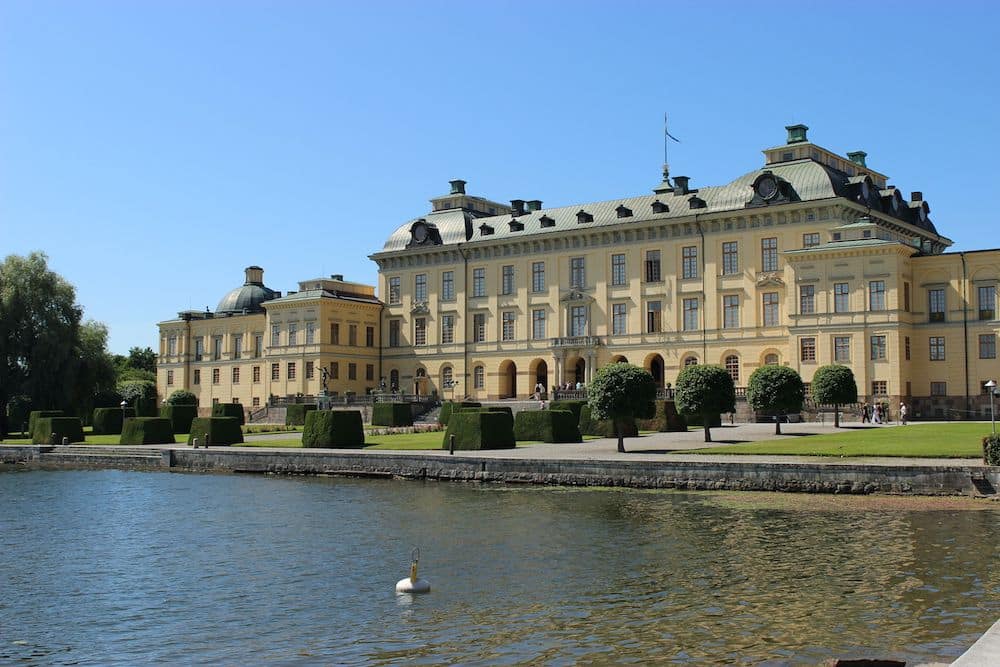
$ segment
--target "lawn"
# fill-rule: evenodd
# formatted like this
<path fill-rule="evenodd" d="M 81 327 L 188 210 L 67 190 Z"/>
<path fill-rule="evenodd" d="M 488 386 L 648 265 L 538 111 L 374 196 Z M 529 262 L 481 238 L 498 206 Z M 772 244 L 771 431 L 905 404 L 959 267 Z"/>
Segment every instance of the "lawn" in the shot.
<path fill-rule="evenodd" d="M 696 454 L 745 454 L 770 455 L 927 457 L 932 458 L 982 458 L 982 438 L 991 432 L 991 424 L 957 422 L 946 424 L 913 424 L 897 427 L 845 428 L 840 433 L 790 437 L 779 440 L 771 440 L 709 448 L 691 451 Z"/>
<path fill-rule="evenodd" d="M 366 443 L 365 450 L 441 450 L 444 436 L 443 430 L 435 432 L 406 433 L 383 435 L 376 435 L 366 434 L 365 439 Z M 301 447 L 301 438 L 295 439 L 256 440 L 247 442 L 241 446 L 254 447 L 283 447 L 296 448 Z M 538 444 L 534 441 L 522 441 L 517 443 L 518 448 Z"/>

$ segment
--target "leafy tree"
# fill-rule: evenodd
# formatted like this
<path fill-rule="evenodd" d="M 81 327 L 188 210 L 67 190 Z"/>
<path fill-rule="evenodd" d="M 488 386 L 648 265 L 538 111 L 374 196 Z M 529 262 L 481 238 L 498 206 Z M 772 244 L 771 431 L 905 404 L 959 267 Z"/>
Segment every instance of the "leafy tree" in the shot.
<path fill-rule="evenodd" d="M 129 348 L 128 360 L 128 364 L 131 368 L 148 371 L 155 374 L 157 357 L 153 350 L 149 347 L 142 348 L 136 347 Z"/>
<path fill-rule="evenodd" d="M 680 413 L 688 415 L 699 415 L 703 418 L 705 442 L 711 442 L 710 426 L 712 417 L 722 413 L 735 411 L 735 388 L 732 378 L 726 369 L 717 365 L 694 365 L 685 367 L 678 376 L 675 387 L 675 402 Z"/>
<path fill-rule="evenodd" d="M 102 323 L 88 320 L 80 328 L 80 334 L 76 349 L 76 365 L 69 395 L 70 403 L 81 416 L 88 420 L 94 407 L 112 407 L 118 404 L 117 394 L 115 390 L 115 370 L 112 357 L 107 350 L 108 328 Z"/>
<path fill-rule="evenodd" d="M 651 374 L 645 370 L 636 366 L 624 363 L 614 363 L 599 369 L 589 387 L 589 397 L 588 402 L 593 418 L 613 420 L 618 440 L 618 452 L 624 452 L 623 422 L 637 417 L 648 418 L 656 393 L 656 384 Z"/>
<path fill-rule="evenodd" d="M 197 396 L 191 392 L 186 390 L 178 389 L 171 393 L 169 397 L 166 400 L 168 404 L 175 405 L 197 405 L 198 401 Z"/>
<path fill-rule="evenodd" d="M 157 396 L 155 383 L 145 380 L 127 380 L 118 383 L 117 389 L 122 398 L 127 401 L 129 405 L 134 406 L 137 399 L 150 399 L 155 400 Z"/>
<path fill-rule="evenodd" d="M 841 404 L 857 403 L 857 388 L 853 372 L 849 367 L 837 364 L 821 366 L 814 374 L 811 385 L 811 391 L 814 402 L 818 405 L 834 405 L 834 426 L 839 428 L 839 411 Z"/>
<path fill-rule="evenodd" d="M 156 356 L 150 348 L 131 347 L 128 355 L 114 355 L 114 363 L 116 371 L 117 382 L 136 380 L 142 380 L 156 382 L 155 371 Z"/>
<path fill-rule="evenodd" d="M 777 365 L 765 365 L 754 371 L 748 380 L 747 391 L 747 400 L 751 408 L 757 411 L 773 415 L 775 419 L 775 433 L 780 435 L 780 416 L 789 413 L 796 413 L 801 411 L 805 395 L 804 385 L 798 372 L 791 368 Z"/>

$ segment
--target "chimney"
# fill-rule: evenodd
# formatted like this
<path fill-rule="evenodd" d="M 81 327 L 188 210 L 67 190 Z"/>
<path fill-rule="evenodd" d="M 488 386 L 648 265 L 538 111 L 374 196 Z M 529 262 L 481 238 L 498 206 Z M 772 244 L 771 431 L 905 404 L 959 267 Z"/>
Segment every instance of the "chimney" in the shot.
<path fill-rule="evenodd" d="M 449 181 L 451 187 L 450 194 L 454 195 L 457 194 L 466 194 L 465 188 L 466 184 L 466 180 L 457 179 Z"/>
<path fill-rule="evenodd" d="M 511 207 L 513 210 L 513 215 L 518 216 L 525 214 L 525 200 L 516 199 L 511 201 Z"/>
<path fill-rule="evenodd" d="M 786 144 L 802 143 L 807 141 L 807 132 L 809 128 L 807 126 L 800 124 L 785 126 L 788 134 Z"/>
<path fill-rule="evenodd" d="M 263 285 L 263 269 L 258 266 L 250 266 L 245 268 L 245 284 L 250 285 Z"/>
<path fill-rule="evenodd" d="M 854 151 L 846 153 L 850 161 L 861 167 L 867 167 L 866 162 L 866 152 L 862 151 Z"/>
<path fill-rule="evenodd" d="M 526 202 L 526 210 L 529 212 L 540 211 L 542 208 L 542 200 L 530 200 Z"/>
<path fill-rule="evenodd" d="M 689 177 L 685 176 L 673 176 L 674 184 L 674 195 L 680 195 L 687 194 L 689 191 Z"/>
<path fill-rule="evenodd" d="M 921 191 L 913 191 L 911 194 L 911 202 L 918 202 L 923 201 L 923 196 Z"/>
<path fill-rule="evenodd" d="M 332 274 L 330 279 L 337 281 L 343 281 L 344 279 L 343 274 Z"/>

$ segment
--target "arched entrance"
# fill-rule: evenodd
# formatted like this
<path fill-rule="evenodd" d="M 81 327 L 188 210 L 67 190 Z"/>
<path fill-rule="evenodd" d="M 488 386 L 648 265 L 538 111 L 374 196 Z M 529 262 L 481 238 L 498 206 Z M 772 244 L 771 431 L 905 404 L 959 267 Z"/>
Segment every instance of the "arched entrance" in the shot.
<path fill-rule="evenodd" d="M 507 360 L 500 364 L 499 370 L 500 378 L 500 387 L 499 398 L 515 398 L 517 395 L 517 372 L 516 365 L 513 361 Z"/>
<path fill-rule="evenodd" d="M 396 369 L 392 369 L 390 372 L 390 381 L 389 390 L 392 392 L 397 392 L 399 389 L 399 371 Z"/>
<path fill-rule="evenodd" d="M 581 384 L 585 383 L 586 373 L 586 361 L 582 358 L 577 358 L 574 368 L 574 378 L 573 382 L 576 384 Z"/>
<path fill-rule="evenodd" d="M 414 384 L 414 393 L 418 396 L 423 396 L 428 394 L 428 380 L 425 368 L 418 368 L 415 373 Z"/>
<path fill-rule="evenodd" d="M 622 355 L 616 355 L 611 358 L 611 363 L 628 363 L 628 361 L 626 357 Z"/>
<path fill-rule="evenodd" d="M 529 375 L 532 379 L 532 392 L 537 384 L 541 384 L 543 388 L 543 392 L 548 390 L 548 372 L 547 361 L 540 359 L 534 359 L 529 366 Z"/>
<path fill-rule="evenodd" d="M 661 389 L 664 385 L 664 373 L 665 365 L 663 357 L 659 354 L 654 354 L 647 357 L 645 364 L 645 368 L 653 377 L 657 387 Z"/>

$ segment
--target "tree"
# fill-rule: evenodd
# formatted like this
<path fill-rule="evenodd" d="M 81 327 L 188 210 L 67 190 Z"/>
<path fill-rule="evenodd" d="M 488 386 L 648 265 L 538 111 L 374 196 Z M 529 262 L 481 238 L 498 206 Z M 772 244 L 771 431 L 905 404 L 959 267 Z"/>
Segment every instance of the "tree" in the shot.
<path fill-rule="evenodd" d="M 191 392 L 186 390 L 179 389 L 172 392 L 166 400 L 169 405 L 197 405 L 198 401 L 197 396 Z"/>
<path fill-rule="evenodd" d="M 687 415 L 699 415 L 703 418 L 705 442 L 711 442 L 710 426 L 712 417 L 725 412 L 735 412 L 735 387 L 731 376 L 725 368 L 715 365 L 694 365 L 685 367 L 678 376 L 675 387 L 675 402 L 679 411 Z"/>
<path fill-rule="evenodd" d="M 801 378 L 797 371 L 788 367 L 773 365 L 765 365 L 754 371 L 749 379 L 747 387 L 747 402 L 753 410 L 773 415 L 775 419 L 775 433 L 780 435 L 780 415 L 800 412 L 805 398 L 805 389 Z"/>
<path fill-rule="evenodd" d="M 848 367 L 843 365 L 834 364 L 824 366 L 817 369 L 812 379 L 811 388 L 812 397 L 817 406 L 822 405 L 834 405 L 834 426 L 839 429 L 839 409 L 841 405 L 857 402 L 857 387 L 852 370 Z"/>
<path fill-rule="evenodd" d="M 95 407 L 116 407 L 120 399 L 115 391 L 116 377 L 113 359 L 107 349 L 108 328 L 105 324 L 90 320 L 81 325 L 79 339 L 76 350 L 76 364 L 70 385 L 69 402 L 82 417 L 89 418 Z"/>
<path fill-rule="evenodd" d="M 614 363 L 599 369 L 590 385 L 588 402 L 592 417 L 599 419 L 607 419 L 613 421 L 618 439 L 618 452 L 624 452 L 623 422 L 638 417 L 646 419 L 656 395 L 656 384 L 651 374 L 643 369 L 626 363 Z"/>
<path fill-rule="evenodd" d="M 113 355 L 114 363 L 118 382 L 141 380 L 155 382 L 156 356 L 150 347 L 143 348 L 131 347 L 128 355 Z"/>

